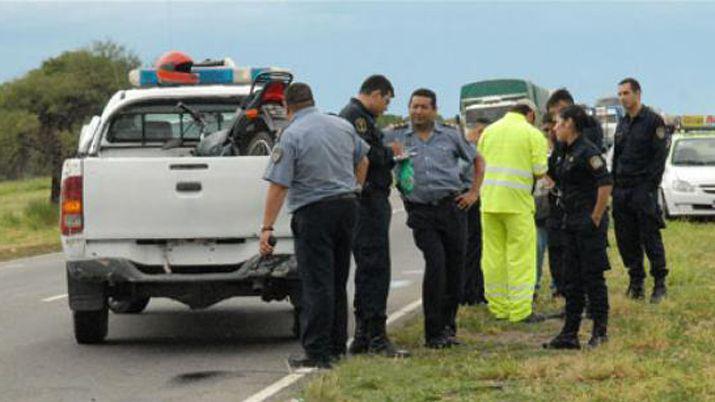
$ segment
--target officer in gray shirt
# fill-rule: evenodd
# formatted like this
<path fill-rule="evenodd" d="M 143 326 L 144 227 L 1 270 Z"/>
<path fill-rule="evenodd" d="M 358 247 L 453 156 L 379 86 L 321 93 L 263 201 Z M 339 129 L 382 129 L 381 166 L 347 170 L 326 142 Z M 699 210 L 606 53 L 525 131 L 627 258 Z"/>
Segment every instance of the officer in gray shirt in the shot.
<path fill-rule="evenodd" d="M 359 137 L 350 123 L 339 117 L 321 113 L 315 107 L 311 89 L 307 84 L 294 83 L 285 90 L 285 100 L 290 123 L 284 130 L 278 143 L 274 148 L 264 179 L 270 182 L 265 207 L 260 243 L 260 254 L 267 255 L 274 251 L 270 239 L 275 221 L 287 194 L 289 210 L 292 214 L 291 226 L 302 289 L 301 310 L 301 341 L 306 354 L 303 358 L 289 358 L 290 366 L 330 368 L 332 361 L 345 354 L 347 338 L 347 298 L 346 287 L 349 271 L 353 232 L 357 214 L 356 193 L 364 181 L 368 165 L 366 155 L 370 147 Z"/>
<path fill-rule="evenodd" d="M 408 215 L 407 225 L 412 229 L 416 245 L 423 253 L 426 263 L 422 292 L 426 343 L 427 348 L 445 348 L 459 343 L 456 339 L 456 313 L 461 292 L 466 238 L 466 220 L 464 211 L 476 202 L 483 175 L 482 165 L 477 163 L 476 148 L 468 145 L 456 129 L 436 123 L 437 105 L 435 92 L 427 89 L 418 89 L 411 94 L 409 105 L 411 125 L 397 129 L 386 137 L 401 143 L 406 151 L 411 155 L 414 168 L 414 189 L 408 194 L 402 193 Z M 474 179 L 471 188 L 463 193 L 463 181 L 460 175 L 459 159 L 467 160 L 471 165 Z"/>

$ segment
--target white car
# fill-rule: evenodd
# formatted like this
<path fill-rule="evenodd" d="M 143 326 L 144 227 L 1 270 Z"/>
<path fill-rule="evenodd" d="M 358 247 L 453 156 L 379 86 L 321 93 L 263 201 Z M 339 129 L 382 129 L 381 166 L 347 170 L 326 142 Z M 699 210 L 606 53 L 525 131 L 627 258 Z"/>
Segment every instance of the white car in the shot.
<path fill-rule="evenodd" d="M 671 148 L 667 159 L 660 194 L 660 204 L 666 218 L 681 216 L 715 216 L 715 132 L 697 132 L 695 133 L 683 133 L 674 135 Z"/>

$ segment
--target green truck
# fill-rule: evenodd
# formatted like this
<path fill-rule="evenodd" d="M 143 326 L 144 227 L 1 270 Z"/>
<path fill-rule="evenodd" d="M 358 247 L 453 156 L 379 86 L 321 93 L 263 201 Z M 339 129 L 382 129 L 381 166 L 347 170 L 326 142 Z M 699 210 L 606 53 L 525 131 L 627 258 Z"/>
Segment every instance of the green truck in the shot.
<path fill-rule="evenodd" d="M 540 124 L 542 116 L 546 111 L 546 102 L 549 96 L 549 90 L 536 85 L 529 81 L 520 79 L 494 79 L 473 82 L 462 86 L 460 94 L 460 121 L 463 128 L 469 128 L 480 118 L 484 118 L 492 122 L 500 118 L 518 101 L 522 99 L 528 99 L 534 102 L 538 109 L 537 114 L 537 124 Z"/>

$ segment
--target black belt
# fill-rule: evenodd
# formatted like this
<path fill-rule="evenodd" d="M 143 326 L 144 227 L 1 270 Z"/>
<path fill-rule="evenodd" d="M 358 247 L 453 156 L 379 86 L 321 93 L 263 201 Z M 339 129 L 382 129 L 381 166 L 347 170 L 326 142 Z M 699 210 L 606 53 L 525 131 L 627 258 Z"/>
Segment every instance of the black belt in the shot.
<path fill-rule="evenodd" d="M 344 200 L 356 199 L 357 197 L 356 193 L 352 192 L 347 192 L 349 193 L 343 193 L 326 197 L 316 201 L 316 203 L 329 202 L 331 201 Z"/>
<path fill-rule="evenodd" d="M 452 204 L 455 204 L 455 198 L 461 194 L 458 191 L 437 200 L 425 203 L 421 203 L 409 201 L 410 200 L 405 199 L 405 203 L 410 206 L 440 206 Z"/>

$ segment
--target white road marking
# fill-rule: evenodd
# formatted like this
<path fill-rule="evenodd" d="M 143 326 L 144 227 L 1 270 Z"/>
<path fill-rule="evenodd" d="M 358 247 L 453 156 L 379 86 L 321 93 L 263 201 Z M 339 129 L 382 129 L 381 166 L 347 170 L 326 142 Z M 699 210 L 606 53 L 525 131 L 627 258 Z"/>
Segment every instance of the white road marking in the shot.
<path fill-rule="evenodd" d="M 315 369 L 309 369 L 307 370 L 303 370 L 289 374 L 280 379 L 257 393 L 244 400 L 244 402 L 263 402 L 279 393 L 284 389 L 292 385 L 301 379 L 307 374 L 316 371 Z M 421 300 L 418 300 L 411 303 L 389 316 L 387 320 L 387 326 L 399 320 L 421 306 Z"/>
<path fill-rule="evenodd" d="M 43 302 L 52 302 L 54 301 L 63 299 L 68 297 L 68 295 L 66 294 L 60 294 L 62 295 L 58 295 L 42 299 Z"/>
<path fill-rule="evenodd" d="M 422 269 L 416 269 L 414 270 L 409 270 L 401 271 L 400 273 L 408 275 L 422 275 L 424 274 L 424 270 Z"/>
<path fill-rule="evenodd" d="M 405 287 L 409 286 L 412 282 L 413 281 L 407 280 L 392 280 L 390 284 L 390 289 L 396 289 Z"/>
<path fill-rule="evenodd" d="M 405 212 L 405 209 L 403 208 L 396 208 L 391 212 L 396 213 Z"/>
<path fill-rule="evenodd" d="M 24 267 L 24 264 L 16 263 L 12 263 L 14 264 L 3 265 L 2 268 L 20 268 Z"/>

